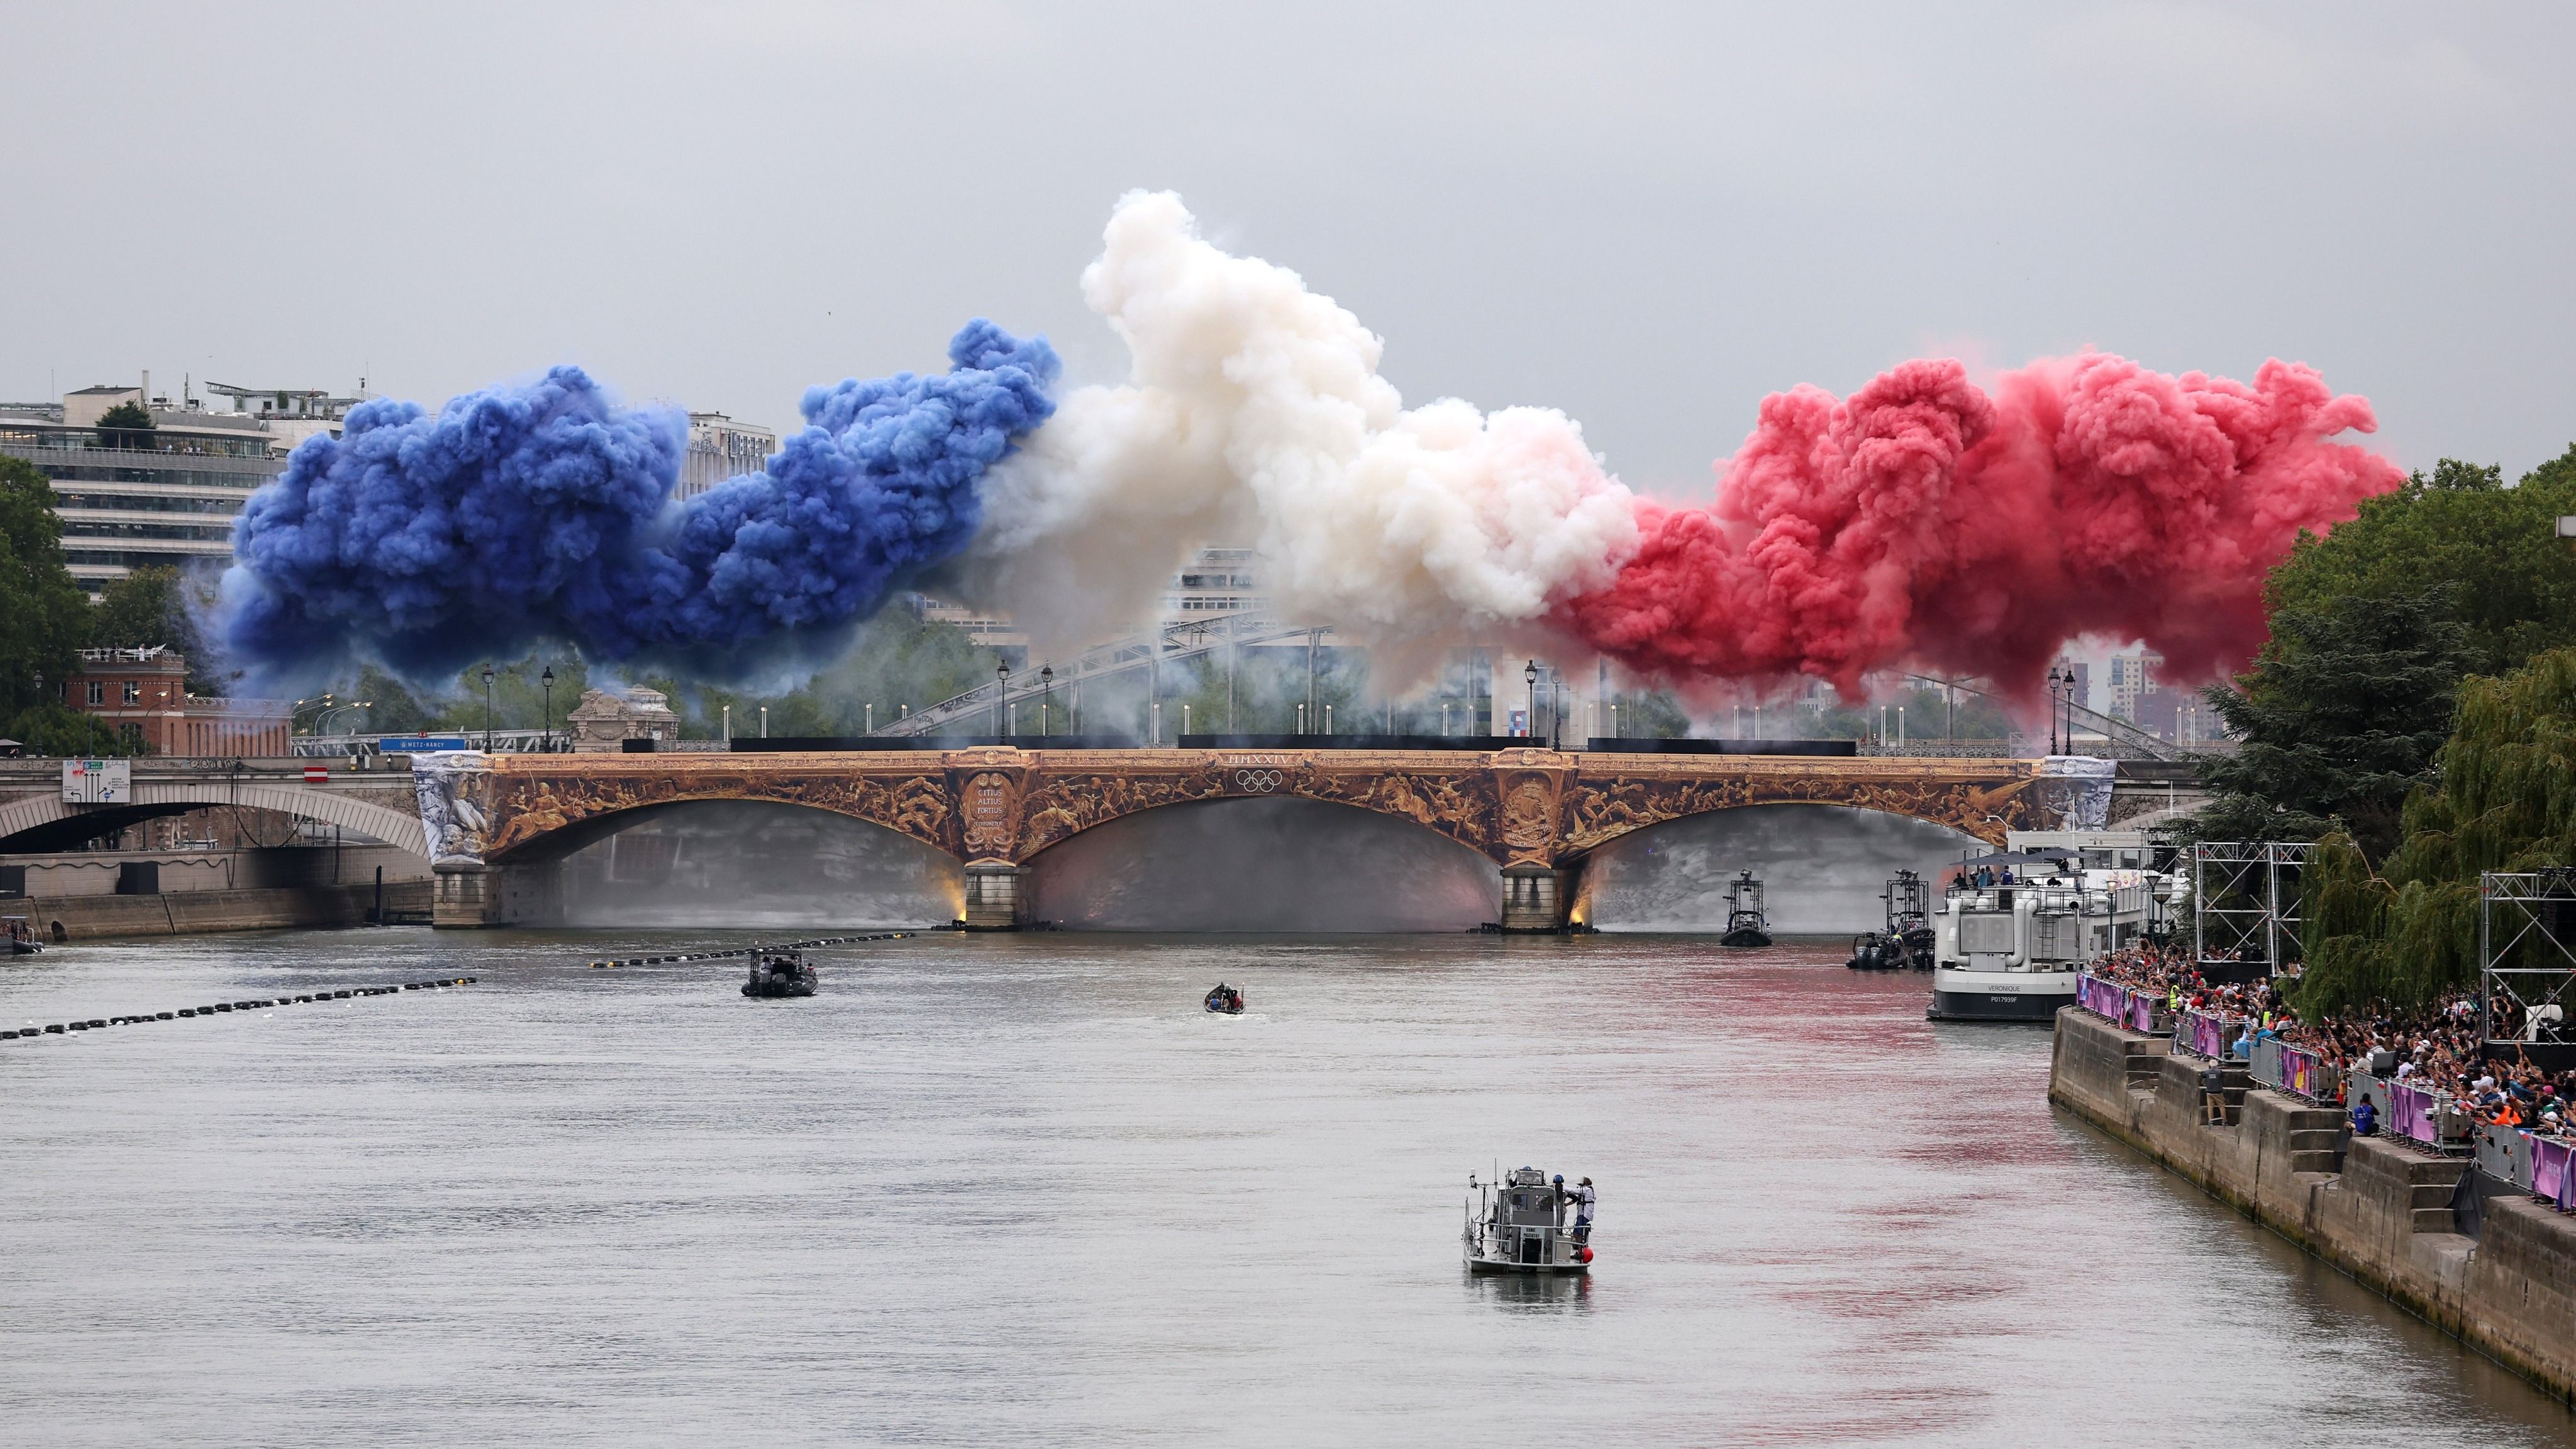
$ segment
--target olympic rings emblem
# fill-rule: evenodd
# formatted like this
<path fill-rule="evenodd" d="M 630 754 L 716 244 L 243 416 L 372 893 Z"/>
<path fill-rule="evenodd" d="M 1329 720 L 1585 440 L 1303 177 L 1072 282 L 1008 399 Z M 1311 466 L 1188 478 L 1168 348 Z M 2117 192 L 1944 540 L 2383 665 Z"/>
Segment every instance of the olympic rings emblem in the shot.
<path fill-rule="evenodd" d="M 1265 794 L 1275 791 L 1283 782 L 1283 774 L 1276 770 L 1258 770 L 1247 769 L 1237 771 L 1236 778 L 1238 787 L 1248 793 Z"/>

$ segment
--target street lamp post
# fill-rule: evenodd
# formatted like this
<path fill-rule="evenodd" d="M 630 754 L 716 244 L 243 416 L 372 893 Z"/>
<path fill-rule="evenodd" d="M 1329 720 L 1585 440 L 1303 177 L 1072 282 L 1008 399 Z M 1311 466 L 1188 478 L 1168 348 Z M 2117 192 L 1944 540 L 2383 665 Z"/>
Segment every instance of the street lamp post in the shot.
<path fill-rule="evenodd" d="M 549 663 L 542 672 L 539 680 L 544 689 L 544 748 L 546 752 L 553 752 L 551 701 L 551 687 L 555 677 Z"/>
<path fill-rule="evenodd" d="M 1049 715 L 1051 697 L 1052 663 L 1043 665 L 1040 672 L 1042 684 L 1041 713 L 1041 738 L 1045 738 L 1050 734 Z"/>
<path fill-rule="evenodd" d="M 487 664 L 482 671 L 481 676 L 486 689 L 487 701 L 486 739 L 485 750 L 487 754 L 492 752 L 494 724 L 493 689 L 495 670 Z"/>
<path fill-rule="evenodd" d="M 1006 661 L 997 665 L 996 735 L 1006 742 L 1009 737 L 1009 722 L 1007 710 L 1007 687 L 1010 669 Z"/>
<path fill-rule="evenodd" d="M 1525 664 L 1524 677 L 1528 695 L 1527 715 L 1525 721 L 1524 736 L 1534 738 L 1537 719 L 1535 705 L 1538 670 L 1533 657 Z"/>
<path fill-rule="evenodd" d="M 2047 676 L 2047 683 L 2050 700 L 2049 717 L 2051 728 L 2050 755 L 2060 754 L 2058 731 L 2058 709 L 2060 693 L 2061 673 L 2056 666 L 2052 665 Z"/>

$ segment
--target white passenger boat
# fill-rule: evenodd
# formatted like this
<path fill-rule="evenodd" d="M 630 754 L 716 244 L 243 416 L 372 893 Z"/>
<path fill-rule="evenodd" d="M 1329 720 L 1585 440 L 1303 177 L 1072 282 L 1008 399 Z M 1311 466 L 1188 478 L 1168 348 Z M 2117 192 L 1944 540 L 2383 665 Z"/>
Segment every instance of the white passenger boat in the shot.
<path fill-rule="evenodd" d="M 1472 1272 L 1532 1275 L 1578 1275 L 1588 1273 L 1594 1254 L 1589 1242 L 1589 1226 L 1569 1224 L 1576 1200 L 1560 1173 L 1552 1179 L 1538 1168 L 1524 1167 L 1509 1172 L 1500 1183 L 1483 1183 L 1471 1176 L 1470 1185 L 1479 1195 L 1467 1205 L 1463 1238 L 1465 1263 Z"/>
<path fill-rule="evenodd" d="M 2054 845 L 1962 860 L 1934 919 L 1936 965 L 1929 1019 L 1969 1021 L 2050 1021 L 2059 1007 L 2075 1002 L 2078 972 L 2092 960 L 2135 944 L 2148 933 L 2156 911 L 2159 880 L 2145 869 L 2088 865 L 2088 851 Z"/>

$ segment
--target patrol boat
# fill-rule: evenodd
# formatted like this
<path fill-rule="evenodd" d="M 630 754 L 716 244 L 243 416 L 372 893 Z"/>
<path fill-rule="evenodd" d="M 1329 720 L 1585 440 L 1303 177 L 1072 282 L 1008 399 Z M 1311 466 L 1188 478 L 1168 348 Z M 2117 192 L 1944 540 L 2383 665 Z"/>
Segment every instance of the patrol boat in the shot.
<path fill-rule="evenodd" d="M 1727 947 L 1750 948 L 1766 947 L 1772 944 L 1764 903 L 1764 885 L 1749 868 L 1741 871 L 1728 889 L 1729 909 L 1727 927 L 1720 944 Z"/>
<path fill-rule="evenodd" d="M 1936 967 L 1928 1019 L 1967 1021 L 2048 1021 L 2076 999 L 2078 971 L 2097 958 L 2128 946 L 2147 934 L 2154 905 L 2153 878 L 2144 870 L 2085 868 L 2077 850 L 2044 849 L 1982 856 L 1962 861 L 1934 920 Z"/>
<path fill-rule="evenodd" d="M 763 998 L 812 997 L 818 989 L 818 975 L 800 950 L 782 951 L 761 950 L 754 954 L 742 992 L 746 997 Z"/>
<path fill-rule="evenodd" d="M 1927 907 L 1928 891 L 1920 875 L 1913 870 L 1900 870 L 1884 887 L 1885 924 L 1883 930 L 1866 933 L 1856 939 L 1848 968 L 1859 970 L 1933 969 L 1935 937 Z"/>
<path fill-rule="evenodd" d="M 1552 1180 L 1539 1169 L 1524 1166 L 1507 1174 L 1500 1183 L 1482 1183 L 1471 1174 L 1470 1185 L 1478 1197 L 1467 1205 L 1463 1237 L 1464 1261 L 1471 1272 L 1534 1275 L 1586 1275 L 1594 1256 L 1587 1234 L 1580 1240 L 1567 1220 L 1574 1201 L 1565 1188 L 1562 1174 Z"/>

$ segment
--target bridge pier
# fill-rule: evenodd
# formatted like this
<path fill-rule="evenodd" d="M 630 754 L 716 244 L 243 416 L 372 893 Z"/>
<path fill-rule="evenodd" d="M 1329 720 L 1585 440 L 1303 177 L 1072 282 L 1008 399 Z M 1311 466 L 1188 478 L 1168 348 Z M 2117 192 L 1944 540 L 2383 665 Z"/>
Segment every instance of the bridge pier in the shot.
<path fill-rule="evenodd" d="M 433 927 L 439 929 L 478 928 L 502 925 L 498 916 L 498 872 L 481 864 L 460 865 L 442 864 L 433 867 Z"/>
<path fill-rule="evenodd" d="M 471 929 L 560 922 L 563 906 L 560 864 L 550 862 L 530 867 L 496 866 L 473 863 L 443 863 L 433 867 L 434 882 L 432 924 L 437 929 Z"/>
<path fill-rule="evenodd" d="M 1505 932 L 1549 933 L 1565 930 L 1575 893 L 1577 871 L 1523 863 L 1503 867 L 1504 896 L 1501 927 Z"/>
<path fill-rule="evenodd" d="M 1014 930 L 1027 923 L 1025 880 L 1032 873 L 1026 868 L 1002 862 L 985 861 L 964 866 L 965 897 L 962 923 L 967 930 L 994 931 Z"/>

